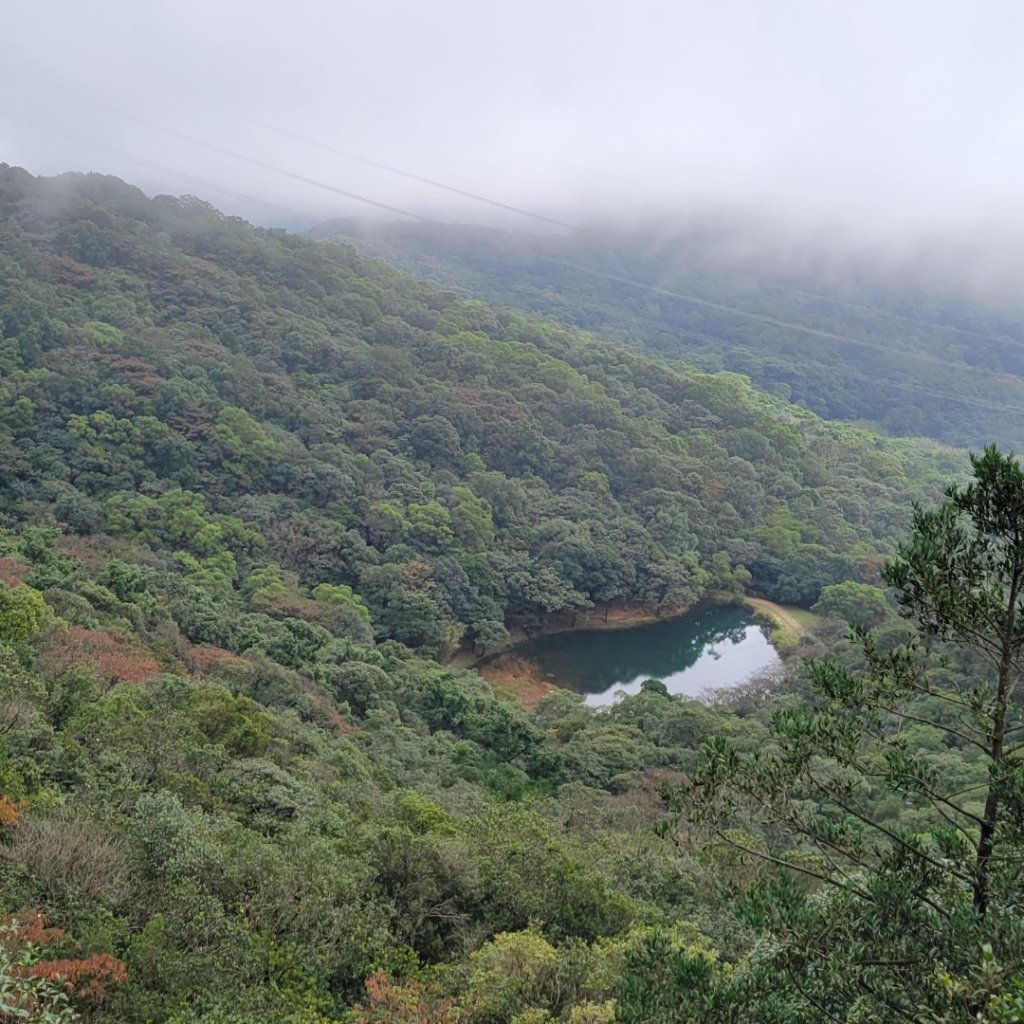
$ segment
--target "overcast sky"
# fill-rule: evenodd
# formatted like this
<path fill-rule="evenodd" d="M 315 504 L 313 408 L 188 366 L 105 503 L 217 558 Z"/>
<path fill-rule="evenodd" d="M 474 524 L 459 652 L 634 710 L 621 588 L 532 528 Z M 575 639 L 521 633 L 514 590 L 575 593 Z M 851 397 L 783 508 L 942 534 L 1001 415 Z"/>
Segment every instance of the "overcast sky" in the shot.
<path fill-rule="evenodd" d="M 618 211 L 694 210 L 722 203 L 857 224 L 946 226 L 998 219 L 1024 223 L 1024 3 L 977 0 L 695 0 L 612 2 L 608 0 L 244 0 L 0 0 L 0 159 L 42 175 L 68 170 L 109 170 L 152 191 L 199 194 L 222 207 L 275 224 L 371 210 L 339 194 L 237 159 L 229 153 L 426 216 L 462 220 L 496 219 L 496 209 L 326 151 L 328 146 L 569 222 Z M 195 177 L 284 207 L 261 207 L 212 188 Z M 508 216 L 502 222 L 531 226 L 527 218 Z"/>

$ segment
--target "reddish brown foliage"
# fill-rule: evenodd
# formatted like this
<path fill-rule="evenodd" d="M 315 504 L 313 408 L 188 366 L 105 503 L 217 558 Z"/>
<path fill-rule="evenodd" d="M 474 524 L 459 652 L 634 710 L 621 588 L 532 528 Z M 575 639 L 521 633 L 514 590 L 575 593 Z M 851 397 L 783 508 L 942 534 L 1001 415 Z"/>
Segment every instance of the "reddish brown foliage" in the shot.
<path fill-rule="evenodd" d="M 324 613 L 323 607 L 316 602 L 290 591 L 255 594 L 251 603 L 254 608 L 276 619 L 293 618 L 300 618 L 315 622 L 321 621 Z"/>
<path fill-rule="evenodd" d="M 53 254 L 47 256 L 43 259 L 41 269 L 44 276 L 58 284 L 79 287 L 89 286 L 95 283 L 96 277 L 93 268 L 68 257 Z"/>
<path fill-rule="evenodd" d="M 329 629 L 336 628 L 337 616 L 335 607 L 303 596 L 293 591 L 277 591 L 255 594 L 250 602 L 253 608 L 273 618 L 281 620 L 289 618 L 296 618 L 324 626 Z"/>
<path fill-rule="evenodd" d="M 101 355 L 95 360 L 105 366 L 111 374 L 123 383 L 139 393 L 149 393 L 160 383 L 161 379 L 156 367 L 151 363 L 138 357 L 118 355 Z"/>
<path fill-rule="evenodd" d="M 184 342 L 185 349 L 201 358 L 208 358 L 223 361 L 230 359 L 231 355 L 230 351 L 218 342 L 210 339 L 190 338 Z"/>
<path fill-rule="evenodd" d="M 97 571 L 102 571 L 105 563 L 105 558 L 90 542 L 90 538 L 70 535 L 61 535 L 56 538 L 53 544 L 54 549 L 72 560 L 80 562 Z"/>
<path fill-rule="evenodd" d="M 47 927 L 43 914 L 33 911 L 25 911 L 0 918 L 0 926 L 3 926 L 4 941 L 10 945 L 28 944 L 40 946 L 51 946 L 62 940 L 65 935 L 64 929 Z"/>
<path fill-rule="evenodd" d="M 5 826 L 15 826 L 19 823 L 21 812 L 28 806 L 27 801 L 21 801 L 15 802 L 5 795 L 0 795 L 0 825 Z"/>
<path fill-rule="evenodd" d="M 233 274 L 210 261 L 199 257 L 188 256 L 175 265 L 164 269 L 163 274 L 167 279 L 193 283 L 205 280 L 213 280 L 223 284 L 231 284 L 238 280 Z"/>
<path fill-rule="evenodd" d="M 109 954 L 99 953 L 82 959 L 39 960 L 19 970 L 24 976 L 42 978 L 60 985 L 67 993 L 97 1003 L 102 1003 L 106 997 L 109 986 L 127 982 L 127 970 L 125 964 Z M 63 929 L 48 927 L 43 916 L 32 910 L 0 918 L 0 940 L 12 947 L 27 945 L 50 947 L 63 940 L 66 934 Z"/>
<path fill-rule="evenodd" d="M 335 704 L 322 687 L 311 679 L 296 672 L 275 665 L 273 669 L 275 675 L 299 692 L 308 695 L 311 700 L 314 712 L 313 720 L 324 727 L 346 734 L 354 733 L 358 730 L 339 713 Z M 240 656 L 230 660 L 221 661 L 224 668 L 223 679 L 233 687 L 247 687 L 253 684 L 254 673 L 261 672 L 260 666 L 247 656 Z"/>
<path fill-rule="evenodd" d="M 394 443 L 389 432 L 391 428 L 386 420 L 372 410 L 366 409 L 359 412 L 356 417 L 346 422 L 343 428 L 347 437 L 354 448 L 359 451 L 369 451 L 392 448 Z"/>
<path fill-rule="evenodd" d="M 882 586 L 881 572 L 886 560 L 880 556 L 862 556 L 855 559 L 853 563 L 854 575 L 857 581 L 877 586 Z"/>
<path fill-rule="evenodd" d="M 344 734 L 352 734 L 357 731 L 356 727 L 341 715 L 338 711 L 334 701 L 327 695 L 321 686 L 305 676 L 295 673 L 293 677 L 296 689 L 311 698 L 315 712 L 315 719 L 325 726 Z"/>
<path fill-rule="evenodd" d="M 125 634 L 90 630 L 72 625 L 65 631 L 54 631 L 42 652 L 41 663 L 46 671 L 59 676 L 76 665 L 84 663 L 93 666 L 99 676 L 106 681 L 140 683 L 162 671 L 160 665 L 131 637 Z"/>
<path fill-rule="evenodd" d="M 109 986 L 127 982 L 127 970 L 124 963 L 109 954 L 101 953 L 82 959 L 41 960 L 24 969 L 28 976 L 42 978 L 61 985 L 68 994 L 76 995 L 96 1003 L 103 1003 Z"/>
<path fill-rule="evenodd" d="M 357 728 L 339 713 L 331 700 L 322 693 L 313 694 L 314 705 L 317 715 L 323 724 L 343 734 L 349 735 L 357 732 Z"/>
<path fill-rule="evenodd" d="M 81 341 L 68 341 L 59 348 L 47 352 L 41 361 L 43 366 L 48 369 L 62 371 L 73 371 L 84 363 L 98 361 L 104 354 L 96 347 Z"/>
<path fill-rule="evenodd" d="M 191 673 L 200 679 L 204 678 L 218 666 L 226 663 L 237 662 L 241 660 L 238 655 L 224 649 L 213 646 L 190 646 L 183 657 L 184 664 Z"/>
<path fill-rule="evenodd" d="M 427 562 L 420 560 L 412 560 L 401 564 L 402 581 L 404 585 L 410 589 L 425 593 L 432 593 L 435 588 L 431 566 Z"/>
<path fill-rule="evenodd" d="M 485 392 L 479 388 L 464 385 L 455 388 L 456 393 L 468 404 L 474 406 L 491 408 L 506 420 L 517 421 L 529 418 L 529 412 L 525 407 L 508 396 L 498 392 L 489 390 Z"/>
<path fill-rule="evenodd" d="M 110 556 L 127 562 L 156 567 L 163 565 L 161 558 L 153 552 L 123 538 L 116 538 L 101 534 L 81 535 L 64 534 L 58 537 L 54 543 L 54 549 L 74 560 L 82 563 L 95 574 L 102 573 Z"/>
<path fill-rule="evenodd" d="M 282 374 L 274 374 L 265 372 L 260 374 L 262 382 L 267 389 L 282 394 L 289 394 L 294 393 L 295 389 L 294 385 L 290 378 Z"/>
<path fill-rule="evenodd" d="M 0 557 L 0 582 L 12 587 L 17 585 L 23 582 L 24 575 L 27 569 L 23 564 L 13 559 L 5 557 Z"/>
<path fill-rule="evenodd" d="M 358 1008 L 360 1024 L 439 1024 L 458 1024 L 461 1014 L 454 1006 L 453 1000 L 442 995 L 436 985 L 428 985 L 414 981 L 400 982 L 381 971 L 368 978 L 365 984 L 368 998 L 367 1006 Z"/>

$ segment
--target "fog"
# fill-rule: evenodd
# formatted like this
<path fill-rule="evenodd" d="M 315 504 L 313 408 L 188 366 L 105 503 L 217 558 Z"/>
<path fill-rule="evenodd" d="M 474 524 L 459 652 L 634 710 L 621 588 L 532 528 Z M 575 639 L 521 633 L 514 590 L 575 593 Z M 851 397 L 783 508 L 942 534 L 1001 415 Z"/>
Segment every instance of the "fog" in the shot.
<path fill-rule="evenodd" d="M 8 0 L 0 9 L 5 47 L 0 72 L 0 159 L 39 174 L 93 170 L 117 174 L 152 192 L 191 193 L 262 223 L 301 226 L 334 216 L 400 214 L 350 198 L 357 195 L 417 216 L 543 230 L 554 226 L 496 203 L 572 225 L 606 217 L 705 216 L 719 208 L 824 229 L 880 236 L 1017 230 L 1024 211 L 1024 6 L 1013 2 L 762 0 L 758 2 L 541 2 L 295 0 L 290 2 Z M 405 171 L 403 176 L 353 157 Z"/>

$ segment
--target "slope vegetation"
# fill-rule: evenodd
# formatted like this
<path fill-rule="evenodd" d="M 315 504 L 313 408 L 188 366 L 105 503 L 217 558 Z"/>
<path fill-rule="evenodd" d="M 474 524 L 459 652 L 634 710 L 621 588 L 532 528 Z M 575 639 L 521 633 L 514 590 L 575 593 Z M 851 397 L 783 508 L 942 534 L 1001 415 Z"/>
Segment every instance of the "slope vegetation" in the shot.
<path fill-rule="evenodd" d="M 150 198 L 117 180 L 87 175 L 45 180 L 0 168 L 0 926 L 0 986 L 25 1019 L 153 1024 L 551 1024 L 649 1024 L 710 1015 L 711 997 L 750 1024 L 816 1020 L 792 993 L 782 998 L 755 926 L 731 914 L 736 892 L 758 877 L 727 850 L 662 840 L 662 787 L 698 767 L 702 743 L 722 732 L 747 754 L 767 744 L 769 709 L 760 686 L 741 691 L 729 708 L 670 698 L 661 683 L 600 713 L 561 691 L 530 713 L 498 697 L 478 676 L 437 663 L 458 645 L 500 646 L 508 624 L 530 625 L 553 611 L 622 598 L 675 607 L 713 590 L 752 588 L 781 600 L 813 602 L 824 584 L 876 577 L 879 558 L 907 528 L 911 496 L 927 499 L 964 466 L 960 453 L 828 423 L 727 373 L 705 374 L 607 344 L 579 331 L 438 291 L 341 247 L 256 229 L 192 199 Z M 939 774 L 974 793 L 984 770 L 929 732 L 921 741 Z M 887 822 L 906 810 L 883 794 L 875 802 Z"/>
<path fill-rule="evenodd" d="M 823 421 L 729 373 L 706 374 L 604 344 L 581 332 L 433 290 L 341 246 L 324 246 L 224 218 L 199 201 L 146 197 L 118 181 L 93 176 L 41 181 L 7 168 L 0 193 L 4 238 L 0 308 L 2 494 L 8 518 L 120 536 L 172 555 L 197 594 L 218 586 L 238 616 L 202 616 L 203 600 L 190 601 L 196 638 L 229 647 L 245 642 L 253 615 L 287 617 L 310 600 L 333 601 L 352 630 L 438 651 L 468 641 L 497 645 L 508 620 L 528 624 L 549 612 L 622 598 L 675 607 L 745 584 L 775 600 L 810 604 L 823 586 L 863 572 L 905 524 L 911 496 L 925 495 L 961 463 L 958 455 L 927 444 L 893 441 Z"/>
<path fill-rule="evenodd" d="M 1016 257 L 998 260 L 982 251 L 952 251 L 941 242 L 927 250 L 877 254 L 813 240 L 787 241 L 755 225 L 713 220 L 702 226 L 597 227 L 563 236 L 531 236 L 453 225 L 340 222 L 317 229 L 316 236 L 344 238 L 432 282 L 592 330 L 627 345 L 680 358 L 703 369 L 725 369 L 748 375 L 757 385 L 832 419 L 866 421 L 891 434 L 929 436 L 951 444 L 979 447 L 993 440 L 1019 447 L 1024 441 L 1024 309 L 1013 276 L 979 269 L 987 264 L 1016 267 Z"/>

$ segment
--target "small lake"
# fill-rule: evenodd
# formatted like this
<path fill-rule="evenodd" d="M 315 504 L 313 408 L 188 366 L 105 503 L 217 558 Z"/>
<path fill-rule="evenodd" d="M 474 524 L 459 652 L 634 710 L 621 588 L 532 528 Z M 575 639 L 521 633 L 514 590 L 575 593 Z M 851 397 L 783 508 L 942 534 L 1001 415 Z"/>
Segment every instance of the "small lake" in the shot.
<path fill-rule="evenodd" d="M 756 623 L 750 610 L 735 606 L 712 605 L 700 607 L 684 616 L 628 629 L 566 633 L 536 638 L 516 647 L 514 652 L 536 665 L 540 676 L 556 684 L 586 695 L 586 704 L 596 707 L 614 702 L 619 691 L 638 693 L 644 680 L 661 679 L 671 693 L 696 696 L 708 689 L 729 687 L 741 683 L 755 673 L 778 666 L 781 662 L 763 627 Z"/>

